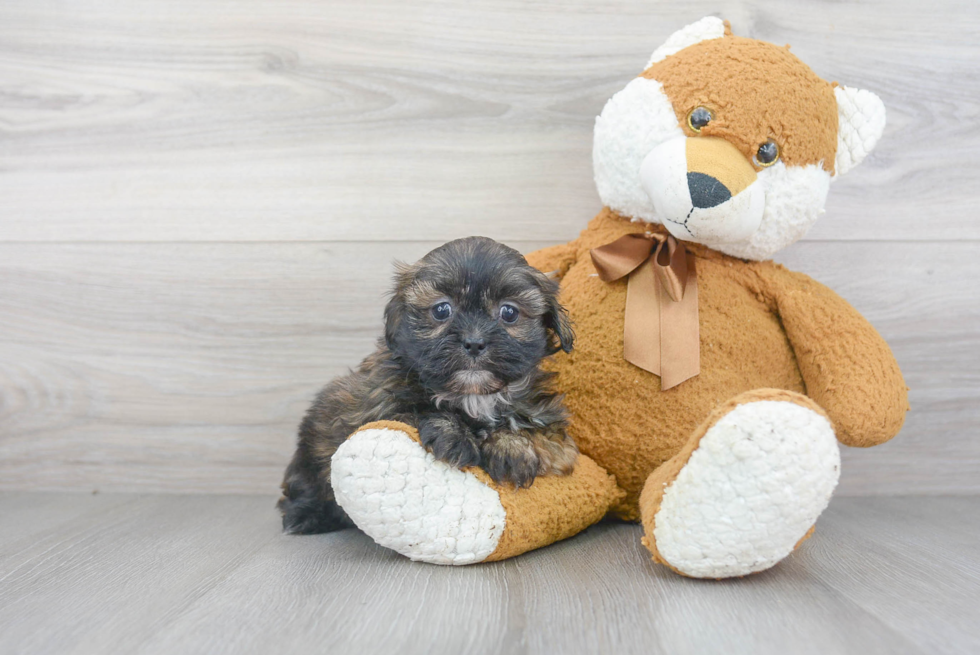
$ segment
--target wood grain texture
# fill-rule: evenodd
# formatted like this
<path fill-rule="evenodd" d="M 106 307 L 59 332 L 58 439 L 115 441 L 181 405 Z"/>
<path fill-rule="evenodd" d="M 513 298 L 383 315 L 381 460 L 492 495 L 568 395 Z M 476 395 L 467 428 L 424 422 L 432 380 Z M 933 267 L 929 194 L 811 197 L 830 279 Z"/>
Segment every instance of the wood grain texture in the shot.
<path fill-rule="evenodd" d="M 925 6 L 910 1 L 725 3 L 696 9 L 687 3 L 616 0 L 524 3 L 511 0 L 368 2 L 121 0 L 62 4 L 13 0 L 0 4 L 0 488 L 187 492 L 262 492 L 275 487 L 291 450 L 295 426 L 316 389 L 367 353 L 380 329 L 380 310 L 393 256 L 411 260 L 448 238 L 475 233 L 501 238 L 525 250 L 572 238 L 599 207 L 590 172 L 592 119 L 671 32 L 709 12 L 731 19 L 735 33 L 785 43 L 820 75 L 879 92 L 889 109 L 889 129 L 874 155 L 833 187 L 827 212 L 805 241 L 781 254 L 781 260 L 836 288 L 872 320 L 893 346 L 910 384 L 913 410 L 899 439 L 869 451 L 846 450 L 840 494 L 980 492 L 980 335 L 980 229 L 975 218 L 980 155 L 979 9 L 974 1 L 942 0 Z"/>
<path fill-rule="evenodd" d="M 210 654 L 290 652 L 411 653 L 607 653 L 856 654 L 975 653 L 980 646 L 980 624 L 976 603 L 980 590 L 980 525 L 975 521 L 980 499 L 965 497 L 837 498 L 820 520 L 815 536 L 776 568 L 761 574 L 723 582 L 686 579 L 652 563 L 640 543 L 638 526 L 605 522 L 565 542 L 501 563 L 454 568 L 414 563 L 382 548 L 355 530 L 310 537 L 280 535 L 271 496 L 128 496 L 7 493 L 0 500 L 0 652 L 63 653 L 117 652 Z M 7 520 L 12 515 L 34 517 L 39 526 Z"/>
<path fill-rule="evenodd" d="M 980 170 L 980 80 L 975 67 L 980 57 L 980 11 L 973 0 L 840 2 L 791 0 L 764 3 L 733 1 L 703 7 L 684 2 L 634 2 L 623 0 L 524 3 L 504 0 L 457 3 L 420 0 L 356 2 L 144 0 L 56 4 L 18 0 L 0 4 L 0 241 L 228 241 L 446 239 L 479 231 L 504 240 L 568 240 L 599 207 L 591 176 L 591 125 L 607 99 L 639 72 L 650 53 L 675 30 L 711 12 L 731 19 L 735 33 L 787 44 L 821 76 L 879 92 L 889 109 L 889 128 L 872 158 L 834 186 L 826 215 L 810 235 L 816 239 L 979 239 L 974 186 Z"/>
<path fill-rule="evenodd" d="M 0 489 L 30 489 L 258 493 L 274 490 L 293 447 L 295 428 L 317 388 L 368 354 L 381 331 L 381 312 L 394 258 L 415 260 L 436 243 L 367 243 L 333 244 L 0 244 Z M 891 343 L 911 389 L 912 412 L 900 437 L 870 450 L 845 449 L 840 494 L 978 493 L 980 401 L 980 261 L 973 243 L 856 243 L 806 242 L 790 248 L 781 261 L 830 285 L 864 313 Z M 520 242 L 525 252 L 542 244 Z"/>
<path fill-rule="evenodd" d="M 980 500 L 974 497 L 845 497 L 852 495 L 980 493 L 980 248 L 976 180 L 980 175 L 980 10 L 974 0 L 833 2 L 727 0 L 713 5 L 617 0 L 437 2 L 109 0 L 62 3 L 10 0 L 0 4 L 0 489 L 160 491 L 171 495 L 0 493 L 0 653 L 576 653 L 975 653 L 980 651 Z M 499 564 L 453 569 L 410 563 L 355 531 L 303 538 L 280 535 L 273 494 L 292 449 L 296 425 L 317 387 L 366 355 L 380 329 L 380 312 L 393 258 L 411 260 L 449 238 L 481 232 L 526 250 L 572 238 L 600 208 L 591 173 L 592 119 L 671 32 L 709 12 L 730 19 L 735 33 L 787 44 L 821 76 L 877 91 L 888 107 L 889 127 L 873 156 L 832 188 L 825 218 L 779 260 L 831 286 L 863 312 L 890 342 L 911 386 L 912 412 L 900 437 L 871 450 L 844 449 L 841 486 L 812 539 L 775 570 L 740 580 L 706 582 L 683 579 L 650 562 L 636 526 L 603 523 L 566 542 Z M 263 493 L 267 496 L 173 495 L 183 492 Z"/>

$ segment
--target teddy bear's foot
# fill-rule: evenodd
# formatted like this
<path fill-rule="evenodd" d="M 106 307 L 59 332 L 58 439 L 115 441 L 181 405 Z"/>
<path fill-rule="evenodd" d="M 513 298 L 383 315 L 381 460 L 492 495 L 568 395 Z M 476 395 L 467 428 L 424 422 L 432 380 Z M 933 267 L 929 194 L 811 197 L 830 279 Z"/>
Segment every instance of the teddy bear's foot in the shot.
<path fill-rule="evenodd" d="M 379 422 L 364 426 L 339 447 L 331 461 L 331 483 L 338 503 L 358 527 L 378 543 L 414 560 L 447 565 L 460 565 L 508 558 L 575 534 L 600 519 L 621 494 L 612 477 L 587 457 L 581 456 L 572 475 L 538 477 L 530 488 L 520 489 L 495 484 L 480 468 L 459 469 L 437 460 L 421 446 L 416 429 L 401 423 Z"/>
<path fill-rule="evenodd" d="M 788 555 L 810 533 L 817 518 L 826 507 L 838 480 L 840 460 L 836 437 L 824 413 L 810 398 L 787 391 L 763 389 L 742 394 L 715 411 L 693 436 L 683 451 L 656 470 L 646 482 L 640 503 L 645 533 L 644 543 L 654 555 L 654 559 L 689 577 L 720 578 L 740 576 L 768 569 Z"/>

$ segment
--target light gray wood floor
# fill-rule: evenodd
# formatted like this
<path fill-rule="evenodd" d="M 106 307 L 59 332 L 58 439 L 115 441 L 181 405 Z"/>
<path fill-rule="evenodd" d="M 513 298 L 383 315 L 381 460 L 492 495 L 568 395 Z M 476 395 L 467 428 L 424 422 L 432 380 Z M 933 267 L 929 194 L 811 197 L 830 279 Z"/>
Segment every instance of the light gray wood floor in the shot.
<path fill-rule="evenodd" d="M 836 498 L 819 522 L 816 535 L 775 569 L 748 578 L 718 582 L 686 579 L 652 563 L 639 542 L 639 526 L 605 522 L 568 541 L 506 562 L 454 569 L 414 563 L 379 547 L 357 530 L 309 537 L 282 536 L 271 496 L 92 495 L 12 492 L 0 494 L 0 653 L 457 653 L 817 653 L 821 654 L 978 653 L 980 643 L 980 497 Z"/>

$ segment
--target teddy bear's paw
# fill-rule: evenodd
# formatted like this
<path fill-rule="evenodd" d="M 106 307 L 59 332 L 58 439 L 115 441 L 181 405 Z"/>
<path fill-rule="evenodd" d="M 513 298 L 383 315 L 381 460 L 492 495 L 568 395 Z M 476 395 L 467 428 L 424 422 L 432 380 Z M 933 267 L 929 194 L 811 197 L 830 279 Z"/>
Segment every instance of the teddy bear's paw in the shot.
<path fill-rule="evenodd" d="M 357 526 L 377 543 L 414 560 L 447 565 L 460 565 L 483 561 L 496 549 L 505 525 L 506 514 L 497 492 L 485 485 L 473 474 L 437 460 L 406 432 L 388 427 L 361 429 L 339 447 L 332 459 L 331 481 L 337 501 Z"/>
<path fill-rule="evenodd" d="M 828 420 L 819 413 L 794 402 L 766 400 L 738 405 L 709 427 L 674 480 L 664 490 L 660 507 L 655 516 L 653 534 L 660 557 L 672 568 L 690 577 L 717 578 L 740 576 L 768 569 L 787 556 L 806 535 L 827 505 L 839 478 L 840 460 L 836 437 Z"/>

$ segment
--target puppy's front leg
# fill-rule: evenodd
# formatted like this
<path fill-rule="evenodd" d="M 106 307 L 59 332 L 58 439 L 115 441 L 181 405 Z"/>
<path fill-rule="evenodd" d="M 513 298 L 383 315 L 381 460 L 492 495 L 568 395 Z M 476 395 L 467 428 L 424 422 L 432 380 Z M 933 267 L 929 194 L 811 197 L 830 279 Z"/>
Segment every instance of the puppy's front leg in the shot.
<path fill-rule="evenodd" d="M 480 465 L 481 457 L 477 438 L 470 428 L 459 418 L 451 414 L 436 413 L 419 416 L 418 425 L 419 435 L 423 446 L 437 458 L 459 468 Z"/>
<path fill-rule="evenodd" d="M 491 434 L 481 445 L 483 460 L 483 467 L 495 482 L 509 482 L 518 487 L 529 487 L 537 475 L 567 475 L 573 471 L 578 454 L 578 450 L 574 442 L 562 428 L 548 430 L 534 431 L 501 431 Z"/>

